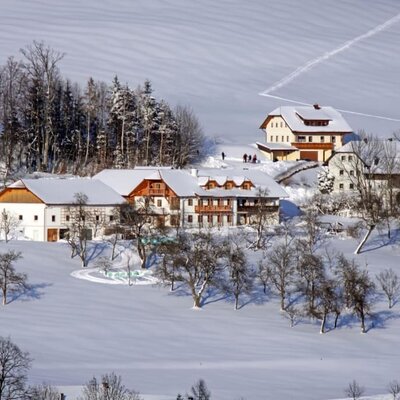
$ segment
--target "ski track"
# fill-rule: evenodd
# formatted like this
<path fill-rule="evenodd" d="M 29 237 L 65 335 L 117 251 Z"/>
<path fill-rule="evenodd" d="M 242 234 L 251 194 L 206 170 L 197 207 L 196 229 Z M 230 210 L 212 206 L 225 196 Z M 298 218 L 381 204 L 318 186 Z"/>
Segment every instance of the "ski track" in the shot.
<path fill-rule="evenodd" d="M 357 37 L 346 42 L 332 51 L 324 53 L 323 55 L 309 61 L 304 65 L 298 68 L 290 74 L 283 78 L 260 94 L 261 95 L 265 96 L 274 91 L 285 86 L 292 81 L 302 74 L 310 70 L 315 66 L 341 52 L 348 49 L 360 41 L 370 37 L 382 31 L 387 29 L 396 23 L 400 21 L 400 13 L 394 17 L 379 25 L 365 33 Z M 369 115 L 363 114 L 358 114 L 361 115 L 367 116 Z M 398 120 L 390 119 L 397 122 Z"/>

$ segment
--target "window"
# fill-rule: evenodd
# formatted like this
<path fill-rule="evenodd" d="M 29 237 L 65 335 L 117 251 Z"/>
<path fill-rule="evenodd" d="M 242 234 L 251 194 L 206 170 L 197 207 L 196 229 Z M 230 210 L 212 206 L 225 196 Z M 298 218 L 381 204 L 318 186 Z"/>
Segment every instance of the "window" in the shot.
<path fill-rule="evenodd" d="M 354 172 L 352 169 L 350 172 L 349 170 L 349 175 L 352 176 L 354 176 Z"/>
<path fill-rule="evenodd" d="M 298 136 L 297 138 L 298 142 L 305 142 L 306 141 L 306 137 L 304 136 Z"/>
<path fill-rule="evenodd" d="M 159 199 L 157 201 L 157 207 L 161 207 L 162 205 L 162 201 L 163 200 Z"/>
<path fill-rule="evenodd" d="M 271 134 L 271 142 L 273 142 L 273 136 Z"/>
<path fill-rule="evenodd" d="M 56 216 L 54 215 L 51 216 L 51 221 L 54 222 L 56 221 Z"/>
<path fill-rule="evenodd" d="M 114 216 L 112 215 L 109 216 L 109 220 L 110 222 L 114 221 Z"/>
<path fill-rule="evenodd" d="M 279 139 L 278 135 L 276 135 L 275 140 L 277 143 L 279 140 Z"/>
<path fill-rule="evenodd" d="M 38 221 L 38 215 L 34 215 L 34 221 Z"/>
<path fill-rule="evenodd" d="M 324 143 L 324 139 L 325 137 L 324 136 L 320 136 L 320 143 Z"/>
<path fill-rule="evenodd" d="M 280 122 L 280 126 L 282 129 L 283 125 L 283 122 Z"/>
<path fill-rule="evenodd" d="M 227 222 L 230 223 L 232 222 L 232 216 L 231 215 L 227 215 Z"/>
<path fill-rule="evenodd" d="M 100 216 L 98 215 L 96 215 L 96 221 L 98 222 L 100 220 Z"/>
<path fill-rule="evenodd" d="M 344 174 L 344 170 L 340 170 L 339 173 L 339 175 L 343 176 Z"/>
<path fill-rule="evenodd" d="M 220 223 L 222 222 L 222 217 L 223 216 L 219 215 L 217 217 L 217 222 Z"/>
<path fill-rule="evenodd" d="M 287 136 L 286 139 L 287 142 L 289 142 L 289 136 Z"/>
<path fill-rule="evenodd" d="M 284 136 L 282 136 L 282 142 L 284 142 Z"/>
<path fill-rule="evenodd" d="M 22 221 L 23 219 L 23 215 L 19 215 L 19 220 Z"/>
<path fill-rule="evenodd" d="M 188 217 L 188 222 L 191 223 L 193 222 L 193 217 L 194 216 L 190 215 Z"/>
<path fill-rule="evenodd" d="M 208 223 L 211 223 L 212 221 L 212 215 L 208 215 L 207 218 Z"/>
<path fill-rule="evenodd" d="M 354 189 L 354 184 L 352 183 L 349 184 L 349 189 Z"/>
<path fill-rule="evenodd" d="M 313 141 L 313 137 L 311 136 L 308 137 L 308 142 L 312 142 Z"/>
<path fill-rule="evenodd" d="M 349 155 L 348 158 L 349 161 L 353 161 L 353 156 L 351 155 Z"/>
<path fill-rule="evenodd" d="M 203 221 L 203 216 L 202 215 L 198 215 L 198 223 L 202 223 Z"/>
<path fill-rule="evenodd" d="M 339 185 L 339 189 L 343 189 L 344 188 L 344 184 L 342 183 L 340 184 Z"/>
<path fill-rule="evenodd" d="M 331 142 L 334 143 L 336 143 L 336 137 L 334 136 L 331 137 Z"/>
<path fill-rule="evenodd" d="M 66 222 L 69 222 L 70 221 L 70 217 L 71 216 L 67 215 L 66 215 L 65 219 L 66 217 Z"/>
<path fill-rule="evenodd" d="M 346 160 L 346 156 L 344 155 L 341 156 L 341 161 L 345 161 Z"/>
<path fill-rule="evenodd" d="M 193 206 L 193 199 L 188 199 L 188 206 Z"/>

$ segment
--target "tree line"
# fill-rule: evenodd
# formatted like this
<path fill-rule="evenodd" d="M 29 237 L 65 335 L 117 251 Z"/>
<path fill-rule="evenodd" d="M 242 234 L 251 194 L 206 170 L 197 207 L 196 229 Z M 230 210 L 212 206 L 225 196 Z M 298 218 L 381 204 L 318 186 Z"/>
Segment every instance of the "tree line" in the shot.
<path fill-rule="evenodd" d="M 111 84 L 89 78 L 84 88 L 62 76 L 58 66 L 64 55 L 41 42 L 34 42 L 21 50 L 22 59 L 8 58 L 6 64 L 0 67 L 0 160 L 4 167 L 3 175 L 7 176 L 15 170 L 23 169 L 27 171 L 66 172 L 83 175 L 105 168 L 131 168 L 137 165 L 170 165 L 182 167 L 194 160 L 200 154 L 204 137 L 199 121 L 189 106 L 178 106 L 174 109 L 164 100 L 159 100 L 154 97 L 152 85 L 149 79 L 134 89 L 123 83 L 115 76 Z"/>

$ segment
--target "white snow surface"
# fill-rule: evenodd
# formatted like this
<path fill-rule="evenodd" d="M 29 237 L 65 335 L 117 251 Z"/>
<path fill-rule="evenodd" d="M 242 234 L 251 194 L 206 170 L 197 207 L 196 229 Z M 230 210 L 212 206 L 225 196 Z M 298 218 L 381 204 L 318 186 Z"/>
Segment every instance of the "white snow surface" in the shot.
<path fill-rule="evenodd" d="M 39 179 L 22 179 L 10 185 L 11 188 L 16 188 L 25 187 L 34 194 L 46 204 L 72 204 L 76 202 L 76 194 L 81 193 L 87 195 L 87 205 L 112 205 L 125 203 L 127 201 L 111 188 L 99 180 L 82 178 L 71 178 L 67 179 L 53 178 L 41 178 Z"/>
<path fill-rule="evenodd" d="M 9 248 L 22 251 L 24 257 L 17 265 L 18 270 L 28 273 L 33 288 L 30 293 L 14 299 L 0 312 L 0 336 L 10 335 L 17 344 L 30 353 L 34 360 L 30 375 L 31 382 L 38 383 L 44 381 L 60 386 L 80 386 L 93 376 L 112 371 L 122 375 L 128 384 L 153 399 L 174 399 L 178 392 L 185 393 L 196 379 L 204 377 L 216 400 L 231 400 L 242 396 L 249 399 L 283 399 L 318 400 L 343 397 L 343 390 L 353 378 L 366 387 L 366 395 L 384 394 L 388 381 L 398 378 L 400 364 L 400 349 L 398 345 L 400 324 L 399 303 L 389 312 L 385 299 L 380 298 L 374 308 L 374 327 L 368 318 L 369 332 L 361 335 L 358 321 L 346 315 L 337 329 L 320 336 L 318 321 L 302 320 L 293 328 L 289 328 L 289 322 L 279 311 L 278 299 L 273 296 L 244 299 L 244 307 L 234 312 L 232 302 L 210 292 L 201 311 L 192 310 L 191 296 L 184 289 L 173 293 L 160 286 L 102 284 L 74 278 L 71 273 L 79 269 L 79 260 L 71 258 L 66 243 L 14 242 L 0 243 L 1 253 Z M 387 242 L 385 232 L 376 232 L 356 260 L 363 266 L 367 263 L 371 276 L 386 268 L 398 269 L 399 246 Z M 330 248 L 336 248 L 351 258 L 356 245 L 355 240 L 339 236 L 328 239 Z M 101 242 L 92 242 L 89 252 L 91 269 L 97 257 L 109 254 L 109 248 Z M 255 263 L 259 254 L 248 252 L 249 261 Z M 68 400 L 76 399 L 71 395 Z"/>
<path fill-rule="evenodd" d="M 400 81 L 399 0 L 327 0 L 323 2 L 315 0 L 252 0 L 202 0 L 189 2 L 184 0 L 45 0 L 37 1 L 15 0 L 0 0 L 0 65 L 10 56 L 20 57 L 19 50 L 35 40 L 43 40 L 54 48 L 66 54 L 60 65 L 63 75 L 83 85 L 90 76 L 110 82 L 115 74 L 134 88 L 148 78 L 153 82 L 156 96 L 175 104 L 190 104 L 198 115 L 207 134 L 223 136 L 237 142 L 260 140 L 262 136 L 258 128 L 268 113 L 289 101 L 257 95 L 265 90 L 271 95 L 312 104 L 316 103 L 340 109 L 399 119 Z M 354 130 L 362 129 L 384 136 L 399 128 L 399 122 L 350 114 L 343 115 Z"/>

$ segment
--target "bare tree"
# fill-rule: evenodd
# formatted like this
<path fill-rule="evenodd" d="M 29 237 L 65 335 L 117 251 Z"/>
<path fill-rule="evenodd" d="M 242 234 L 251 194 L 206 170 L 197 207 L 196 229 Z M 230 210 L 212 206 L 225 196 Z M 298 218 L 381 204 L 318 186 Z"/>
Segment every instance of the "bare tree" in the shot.
<path fill-rule="evenodd" d="M 27 372 L 30 368 L 31 360 L 28 353 L 21 351 L 19 347 L 12 342 L 10 338 L 5 338 L 0 336 L 0 400 L 26 400 L 26 392 Z"/>
<path fill-rule="evenodd" d="M 19 222 L 15 216 L 10 212 L 4 209 L 2 210 L 0 217 L 0 231 L 4 233 L 4 238 L 6 242 L 7 243 L 9 239 L 9 234 L 18 227 L 19 223 Z"/>
<path fill-rule="evenodd" d="M 385 294 L 388 300 L 388 305 L 391 309 L 400 293 L 400 281 L 398 275 L 391 269 L 386 269 L 378 274 L 376 277 L 379 283 L 382 290 Z"/>
<path fill-rule="evenodd" d="M 191 397 L 195 400 L 210 400 L 211 398 L 211 393 L 207 387 L 206 383 L 203 379 L 199 379 L 199 381 L 194 384 L 191 389 Z"/>
<path fill-rule="evenodd" d="M 251 226 L 255 229 L 257 238 L 250 240 L 250 248 L 257 250 L 263 249 L 267 251 L 273 236 L 273 232 L 271 229 L 272 222 L 276 221 L 277 216 L 276 214 L 277 210 L 276 206 L 271 205 L 271 201 L 268 195 L 268 190 L 259 188 L 257 192 L 257 196 L 255 200 L 255 212 L 250 217 Z"/>
<path fill-rule="evenodd" d="M 56 93 L 56 84 L 59 79 L 59 71 L 57 65 L 59 61 L 63 58 L 64 54 L 58 52 L 41 42 L 34 41 L 32 45 L 28 46 L 20 51 L 26 59 L 25 68 L 29 77 L 39 85 L 44 99 L 43 110 L 43 126 L 38 128 L 38 136 L 41 136 L 40 141 L 42 145 L 38 150 L 41 163 L 37 164 L 46 171 L 49 167 L 50 153 L 57 153 L 53 147 L 56 143 L 55 138 L 55 134 L 56 124 L 54 118 L 53 106 Z"/>
<path fill-rule="evenodd" d="M 74 196 L 75 200 L 72 206 L 70 206 L 68 210 L 69 214 L 69 220 L 67 223 L 68 228 L 67 241 L 71 248 L 71 256 L 78 255 L 81 261 L 81 267 L 87 267 L 87 242 L 91 237 L 91 233 L 90 224 L 93 216 L 87 208 L 88 196 L 83 193 L 76 193 Z"/>
<path fill-rule="evenodd" d="M 286 307 L 284 316 L 290 321 L 290 327 L 292 328 L 296 325 L 296 321 L 301 317 L 301 311 L 293 305 L 290 305 Z"/>
<path fill-rule="evenodd" d="M 28 391 L 27 396 L 27 400 L 60 400 L 60 395 L 59 391 L 55 388 L 48 384 L 41 384 L 29 388 Z"/>
<path fill-rule="evenodd" d="M 121 226 L 126 232 L 128 236 L 133 236 L 136 240 L 138 254 L 141 260 L 141 268 L 146 268 L 147 256 L 147 240 L 155 229 L 152 223 L 152 209 L 150 203 L 147 199 L 140 199 L 135 202 L 135 204 L 126 204 L 121 207 Z"/>
<path fill-rule="evenodd" d="M 365 390 L 364 388 L 360 386 L 356 380 L 353 380 L 348 386 L 345 390 L 345 395 L 350 398 L 354 400 L 356 400 L 358 399 L 364 394 Z"/>
<path fill-rule="evenodd" d="M 325 329 L 327 318 L 330 313 L 335 313 L 335 317 L 334 328 L 338 327 L 337 326 L 337 321 L 342 309 L 342 297 L 341 292 L 336 281 L 332 279 L 324 279 L 321 283 L 317 290 L 318 304 L 316 308 L 316 314 L 321 318 L 321 322 L 320 333 L 323 334 L 325 333 Z"/>
<path fill-rule="evenodd" d="M 174 147 L 173 164 L 180 168 L 196 160 L 199 156 L 204 144 L 204 134 L 199 122 L 192 109 L 184 106 L 177 106 L 175 110 L 175 117 L 177 128 L 176 143 Z"/>
<path fill-rule="evenodd" d="M 224 267 L 224 263 L 223 259 L 225 251 L 218 239 L 213 237 L 210 232 L 188 233 L 181 232 L 176 239 L 179 247 L 179 252 L 175 254 L 172 264 L 168 264 L 174 267 L 175 279 L 185 283 L 189 287 L 194 303 L 193 308 L 201 308 L 201 304 L 202 298 L 207 288 L 216 283 L 216 279 Z"/>
<path fill-rule="evenodd" d="M 366 333 L 365 323 L 365 319 L 371 310 L 373 302 L 373 296 L 375 293 L 375 287 L 366 270 L 362 270 L 353 260 L 351 262 L 342 255 L 340 255 L 338 259 L 338 264 L 336 272 L 343 286 L 344 299 L 346 307 L 351 308 L 356 315 L 360 318 L 361 326 L 361 332 Z"/>
<path fill-rule="evenodd" d="M 117 376 L 114 372 L 107 374 L 103 375 L 99 381 L 95 376 L 88 382 L 86 384 L 83 389 L 83 397 L 79 400 L 142 400 L 142 399 L 138 392 L 126 388 L 122 381 L 121 376 Z"/>
<path fill-rule="evenodd" d="M 104 257 L 99 257 L 97 261 L 96 262 L 96 267 L 106 275 L 112 267 L 112 262 L 108 257 L 102 256 Z"/>
<path fill-rule="evenodd" d="M 226 259 L 227 279 L 224 280 L 222 285 L 224 292 L 234 296 L 235 302 L 234 309 L 238 310 L 240 295 L 244 293 L 250 293 L 253 287 L 253 274 L 251 269 L 246 260 L 246 257 L 244 251 L 239 243 L 235 242 L 234 238 L 229 238 L 227 243 L 225 244 L 226 252 Z"/>
<path fill-rule="evenodd" d="M 14 250 L 10 250 L 4 253 L 0 253 L 0 285 L 2 293 L 2 304 L 5 305 L 7 304 L 7 296 L 10 291 L 20 289 L 25 289 L 27 286 L 27 275 L 22 273 L 17 273 L 13 264 L 17 261 L 22 258 L 21 252 L 15 252 Z"/>
<path fill-rule="evenodd" d="M 280 297 L 280 305 L 281 311 L 285 311 L 286 307 L 285 302 L 291 285 L 293 285 L 296 272 L 295 263 L 295 257 L 293 245 L 289 242 L 282 242 L 277 244 L 267 253 L 267 257 L 265 261 L 268 268 L 269 280 L 275 290 L 276 290 Z"/>
<path fill-rule="evenodd" d="M 394 380 L 395 381 L 391 381 L 388 385 L 388 389 L 393 398 L 393 400 L 397 400 L 399 399 L 400 389 L 400 384 L 398 381 Z"/>

